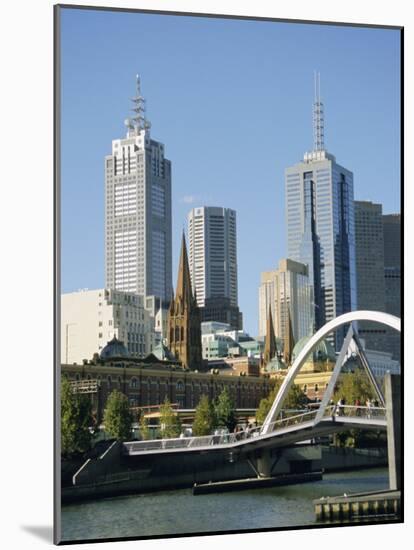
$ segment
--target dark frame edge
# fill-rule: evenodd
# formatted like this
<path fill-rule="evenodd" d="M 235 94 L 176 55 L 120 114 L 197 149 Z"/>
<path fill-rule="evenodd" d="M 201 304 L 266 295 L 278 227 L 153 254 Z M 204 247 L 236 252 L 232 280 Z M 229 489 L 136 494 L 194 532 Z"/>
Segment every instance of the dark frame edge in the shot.
<path fill-rule="evenodd" d="M 175 16 L 204 17 L 211 18 L 266 21 L 271 22 L 322 25 L 352 27 L 373 28 L 377 28 L 395 30 L 401 30 L 405 27 L 401 25 L 370 24 L 368 23 L 355 23 L 332 21 L 328 21 L 297 19 L 281 18 L 261 16 L 245 15 L 236 15 L 217 13 L 211 13 L 184 11 L 162 10 L 139 8 L 103 6 L 68 4 L 56 4 L 56 6 L 66 9 L 77 9 L 103 11 L 108 11 L 134 13 L 153 14 Z"/>
<path fill-rule="evenodd" d="M 61 135 L 61 104 L 60 100 L 61 88 L 61 77 L 60 24 L 61 6 L 54 4 L 53 9 L 53 132 L 54 161 L 53 168 L 54 179 L 53 186 L 53 196 L 54 212 L 53 221 L 54 275 L 53 279 L 54 287 L 54 310 L 53 314 L 54 330 L 53 378 L 54 396 L 53 394 L 54 420 L 53 430 L 54 442 L 54 449 L 53 472 L 54 476 L 53 501 L 53 542 L 56 546 L 61 543 L 61 486 L 60 447 L 60 263 L 61 259 L 60 242 L 60 201 Z"/>

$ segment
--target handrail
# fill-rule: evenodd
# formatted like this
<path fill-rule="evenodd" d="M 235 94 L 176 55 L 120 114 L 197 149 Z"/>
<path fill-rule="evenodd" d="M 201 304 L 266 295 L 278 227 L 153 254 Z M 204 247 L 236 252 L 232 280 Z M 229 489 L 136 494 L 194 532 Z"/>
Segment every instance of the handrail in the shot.
<path fill-rule="evenodd" d="M 124 446 L 130 452 L 177 449 L 195 448 L 234 444 L 249 439 L 265 435 L 268 436 L 288 427 L 297 427 L 302 424 L 312 420 L 317 416 L 318 409 L 305 410 L 299 414 L 279 418 L 270 424 L 270 430 L 265 434 L 261 434 L 262 426 L 258 426 L 251 428 L 247 428 L 238 432 L 230 433 L 219 433 L 203 436 L 196 436 L 132 442 L 125 442 Z M 382 407 L 377 407 L 346 405 L 328 405 L 325 410 L 324 417 L 330 417 L 334 420 L 341 417 L 346 416 L 358 419 L 362 417 L 369 419 L 374 418 L 385 418 L 385 409 Z"/>

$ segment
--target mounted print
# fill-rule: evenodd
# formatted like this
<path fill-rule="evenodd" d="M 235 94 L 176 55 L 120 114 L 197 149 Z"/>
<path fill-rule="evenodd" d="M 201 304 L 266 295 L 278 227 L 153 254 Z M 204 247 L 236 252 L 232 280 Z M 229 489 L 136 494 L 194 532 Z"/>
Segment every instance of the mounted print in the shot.
<path fill-rule="evenodd" d="M 329 23 L 62 5 L 55 7 L 55 132 L 56 189 L 55 542 L 62 544 L 338 526 L 403 522 L 402 438 L 401 257 L 401 98 L 403 29 L 399 27 Z"/>

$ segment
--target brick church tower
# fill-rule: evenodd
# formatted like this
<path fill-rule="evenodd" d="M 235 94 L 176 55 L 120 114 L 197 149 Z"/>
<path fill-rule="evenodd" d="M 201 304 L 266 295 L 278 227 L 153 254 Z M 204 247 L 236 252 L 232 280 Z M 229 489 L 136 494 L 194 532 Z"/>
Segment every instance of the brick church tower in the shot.
<path fill-rule="evenodd" d="M 201 328 L 201 318 L 196 299 L 192 291 L 186 246 L 184 234 L 183 234 L 179 267 L 176 291 L 175 296 L 171 302 L 168 317 L 168 346 L 170 350 L 181 363 L 183 367 L 189 368 L 192 370 L 202 370 Z"/>

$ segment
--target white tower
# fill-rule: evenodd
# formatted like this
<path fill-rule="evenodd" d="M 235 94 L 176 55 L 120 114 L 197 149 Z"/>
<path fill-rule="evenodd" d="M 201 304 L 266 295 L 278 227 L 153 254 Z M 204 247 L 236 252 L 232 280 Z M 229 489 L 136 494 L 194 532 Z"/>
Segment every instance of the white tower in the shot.
<path fill-rule="evenodd" d="M 105 283 L 107 288 L 133 292 L 145 296 L 154 295 L 166 301 L 170 300 L 172 293 L 172 264 L 171 213 L 171 162 L 164 157 L 164 145 L 152 139 L 150 135 L 150 124 L 146 118 L 145 109 L 145 100 L 141 94 L 141 84 L 139 74 L 136 78 L 136 94 L 132 99 L 134 116 L 125 120 L 127 131 L 126 138 L 112 140 L 112 153 L 105 158 Z"/>

